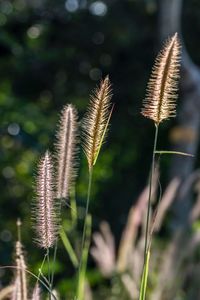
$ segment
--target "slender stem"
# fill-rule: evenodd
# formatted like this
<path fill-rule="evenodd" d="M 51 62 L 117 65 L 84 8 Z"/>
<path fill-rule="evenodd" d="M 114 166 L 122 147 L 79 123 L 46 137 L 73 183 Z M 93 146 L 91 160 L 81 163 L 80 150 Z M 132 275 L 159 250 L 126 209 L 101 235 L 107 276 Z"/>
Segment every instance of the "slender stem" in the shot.
<path fill-rule="evenodd" d="M 51 286 L 51 290 L 53 289 L 53 285 L 55 270 L 55 264 L 57 255 L 58 243 L 58 237 L 57 237 L 54 249 L 53 260 L 52 271 L 50 285 Z M 60 203 L 58 212 L 60 219 L 61 217 L 61 210 L 62 206 L 62 202 L 61 200 L 63 199 L 60 199 Z"/>
<path fill-rule="evenodd" d="M 21 244 L 21 221 L 19 218 L 17 221 L 17 232 L 18 236 L 18 240 Z"/>
<path fill-rule="evenodd" d="M 47 253 L 45 253 L 43 260 L 38 272 L 38 276 L 37 283 L 39 279 L 39 278 L 42 273 L 42 269 L 44 264 L 47 257 Z"/>
<path fill-rule="evenodd" d="M 81 255 L 82 253 L 85 241 L 86 229 L 86 221 L 89 209 L 89 205 L 91 192 L 92 180 L 93 171 L 93 167 L 92 167 L 89 172 L 89 174 L 88 189 L 87 193 L 86 208 L 85 210 L 84 225 L 82 238 L 81 249 Z M 80 265 L 81 267 L 81 262 Z"/>
<path fill-rule="evenodd" d="M 92 180 L 93 170 L 93 166 L 89 171 L 89 176 L 88 185 L 87 196 L 86 205 L 84 221 L 83 233 L 82 238 L 81 247 L 80 260 L 78 274 L 78 285 L 79 287 L 80 276 L 82 265 L 82 260 L 83 252 L 86 236 L 87 221 L 87 217 L 89 209 L 90 198 L 91 192 Z"/>
<path fill-rule="evenodd" d="M 54 299 L 54 300 L 58 300 L 55 296 L 51 291 L 49 288 L 49 286 L 45 284 L 45 282 L 43 281 L 36 275 L 30 271 L 26 269 L 25 268 L 25 272 L 26 272 L 36 279 L 38 279 L 39 282 L 44 286 Z M 11 269 L 20 270 L 23 268 L 19 268 L 15 266 L 0 266 L 0 269 Z"/>
<path fill-rule="evenodd" d="M 151 203 L 152 185 L 153 177 L 155 169 L 155 157 L 157 144 L 158 134 L 158 129 L 159 127 L 156 123 L 155 126 L 155 132 L 154 143 L 152 157 L 152 162 L 150 174 L 149 185 L 149 195 L 148 200 L 147 217 L 146 224 L 145 239 L 144 256 L 145 257 L 146 257 L 147 251 L 148 241 L 149 227 L 150 215 Z M 146 258 L 145 259 L 146 261 Z"/>
<path fill-rule="evenodd" d="M 49 248 L 47 250 L 47 256 L 48 270 L 48 276 L 49 288 L 51 292 L 51 288 L 50 275 L 50 261 Z M 49 293 L 49 300 L 51 300 L 51 293 Z"/>
<path fill-rule="evenodd" d="M 58 239 L 57 237 L 54 249 L 53 259 L 52 270 L 51 279 L 50 283 L 51 289 L 53 288 L 53 284 L 55 269 L 55 265 L 57 253 L 58 243 Z"/>
<path fill-rule="evenodd" d="M 71 217 L 72 227 L 75 227 L 77 224 L 77 210 L 76 197 L 76 193 L 75 186 L 74 186 L 71 191 L 70 196 L 71 213 Z"/>

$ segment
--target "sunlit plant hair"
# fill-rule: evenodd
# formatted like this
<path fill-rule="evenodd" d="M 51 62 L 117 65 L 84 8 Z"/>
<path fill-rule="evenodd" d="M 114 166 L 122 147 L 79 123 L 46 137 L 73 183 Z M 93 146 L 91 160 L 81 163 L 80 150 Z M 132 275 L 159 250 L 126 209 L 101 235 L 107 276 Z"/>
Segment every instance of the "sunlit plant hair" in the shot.
<path fill-rule="evenodd" d="M 83 148 L 87 158 L 90 171 L 95 164 L 102 144 L 105 138 L 111 113 L 111 96 L 112 98 L 111 90 L 111 86 L 110 81 L 108 75 L 100 84 L 92 94 L 90 102 L 86 115 L 83 120 L 82 124 L 83 130 Z"/>
<path fill-rule="evenodd" d="M 89 171 L 89 176 L 87 198 L 86 203 L 84 224 L 81 249 L 81 257 L 79 265 L 77 291 L 76 299 L 83 300 L 84 294 L 84 281 L 86 269 L 87 260 L 86 258 L 88 254 L 89 248 L 89 243 L 87 243 L 87 221 L 89 217 L 88 213 L 89 207 L 91 189 L 92 181 L 93 168 L 96 162 L 103 142 L 104 142 L 108 127 L 113 108 L 111 108 L 111 86 L 110 81 L 108 75 L 100 84 L 93 93 L 85 116 L 82 122 L 82 133 L 83 149 L 86 155 L 88 163 Z M 84 254 L 87 253 L 87 255 Z"/>
<path fill-rule="evenodd" d="M 27 284 L 26 269 L 26 265 L 24 256 L 21 242 L 17 240 L 16 245 L 16 276 L 15 278 L 13 291 L 11 296 L 11 300 L 26 300 L 28 299 L 27 292 Z"/>
<path fill-rule="evenodd" d="M 70 190 L 74 182 L 76 176 L 77 166 L 77 141 L 78 143 L 77 134 L 78 127 L 77 116 L 77 111 L 73 105 L 69 104 L 64 107 L 61 113 L 59 124 L 59 126 L 56 137 L 56 143 L 55 147 L 56 153 L 55 158 L 57 163 L 56 178 L 56 198 L 68 198 Z"/>
<path fill-rule="evenodd" d="M 176 102 L 178 86 L 178 82 L 180 66 L 180 43 L 178 38 L 177 33 L 167 41 L 164 47 L 158 55 L 155 62 L 149 82 L 147 88 L 147 94 L 143 104 L 142 114 L 146 117 L 152 119 L 157 126 L 164 120 L 176 116 Z"/>
<path fill-rule="evenodd" d="M 40 297 L 41 293 L 40 288 L 38 283 L 36 283 L 35 287 L 34 287 L 32 295 L 31 300 L 39 300 L 42 298 Z"/>
<path fill-rule="evenodd" d="M 37 236 L 36 241 L 39 247 L 47 249 L 53 246 L 56 240 L 59 228 L 58 221 L 57 211 L 57 207 L 58 207 L 54 198 L 55 194 L 54 195 L 53 176 L 53 168 L 51 154 L 47 151 L 44 156 L 40 160 L 38 166 L 38 173 L 36 179 L 36 198 L 33 211 L 33 218 L 35 231 Z"/>

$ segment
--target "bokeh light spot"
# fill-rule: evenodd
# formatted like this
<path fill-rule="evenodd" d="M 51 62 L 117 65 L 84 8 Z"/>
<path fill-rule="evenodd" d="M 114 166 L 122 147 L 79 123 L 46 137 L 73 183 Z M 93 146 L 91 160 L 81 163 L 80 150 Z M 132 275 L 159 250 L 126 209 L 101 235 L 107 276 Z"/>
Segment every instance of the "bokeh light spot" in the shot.
<path fill-rule="evenodd" d="M 91 14 L 98 16 L 105 16 L 107 12 L 107 5 L 102 1 L 97 1 L 93 2 L 89 7 L 89 11 L 90 9 Z"/>
<path fill-rule="evenodd" d="M 14 177 L 15 173 L 13 168 L 9 166 L 6 166 L 4 169 L 3 167 L 2 174 L 5 178 L 10 179 L 10 178 Z"/>
<path fill-rule="evenodd" d="M 20 126 L 16 123 L 11 123 L 10 125 L 9 123 L 8 129 L 8 133 L 11 135 L 15 136 L 19 134 L 20 130 Z"/>
<path fill-rule="evenodd" d="M 9 1 L 3 0 L 5 1 L 1 1 L 0 4 L 0 11 L 3 13 L 8 15 L 8 14 L 12 13 L 13 9 L 12 3 Z"/>
<path fill-rule="evenodd" d="M 102 75 L 102 71 L 101 70 L 97 68 L 94 68 L 90 70 L 89 75 L 92 80 L 97 81 L 100 79 L 101 79 Z"/>
<path fill-rule="evenodd" d="M 27 34 L 29 38 L 34 39 L 38 38 L 40 35 L 42 31 L 42 27 L 38 24 L 36 25 L 34 25 L 30 27 L 27 31 Z"/>
<path fill-rule="evenodd" d="M 79 6 L 78 1 L 76 0 L 67 0 L 65 3 L 65 7 L 67 11 L 72 12 L 74 12 L 78 10 Z"/>
<path fill-rule="evenodd" d="M 0 235 L 0 239 L 4 242 L 10 242 L 12 239 L 12 235 L 10 231 L 8 230 L 5 230 L 1 231 Z"/>

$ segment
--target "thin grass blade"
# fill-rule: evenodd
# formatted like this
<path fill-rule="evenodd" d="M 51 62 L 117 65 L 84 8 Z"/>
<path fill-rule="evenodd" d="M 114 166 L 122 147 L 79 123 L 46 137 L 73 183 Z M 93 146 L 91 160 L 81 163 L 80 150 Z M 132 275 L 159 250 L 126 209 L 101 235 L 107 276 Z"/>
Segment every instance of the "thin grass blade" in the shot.
<path fill-rule="evenodd" d="M 86 236 L 84 245 L 82 253 L 81 261 L 82 261 L 81 267 L 79 275 L 77 291 L 77 300 L 83 300 L 84 298 L 84 292 L 85 282 L 86 272 L 88 257 L 89 250 L 91 238 L 92 220 L 91 215 L 88 214 L 86 218 Z"/>
<path fill-rule="evenodd" d="M 64 246 L 74 267 L 77 268 L 78 266 L 78 261 L 77 257 L 69 240 L 69 239 L 66 234 L 63 228 L 61 228 L 60 232 L 60 236 Z"/>
<path fill-rule="evenodd" d="M 194 155 L 188 153 L 176 151 L 170 151 L 160 150 L 156 150 L 155 153 L 158 154 L 172 154 L 185 156 L 194 157 Z"/>
<path fill-rule="evenodd" d="M 143 272 L 141 281 L 140 294 L 139 300 L 145 300 L 146 294 L 147 285 L 149 269 L 150 252 L 150 249 L 148 249 L 146 254 L 144 268 L 143 267 Z"/>

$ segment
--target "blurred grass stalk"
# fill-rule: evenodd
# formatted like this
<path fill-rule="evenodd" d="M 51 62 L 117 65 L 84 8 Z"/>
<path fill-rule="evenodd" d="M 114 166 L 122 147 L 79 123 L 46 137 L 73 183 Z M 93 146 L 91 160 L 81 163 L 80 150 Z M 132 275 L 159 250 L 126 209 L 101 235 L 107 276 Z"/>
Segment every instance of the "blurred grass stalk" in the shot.
<path fill-rule="evenodd" d="M 83 300 L 84 298 L 85 290 L 84 292 L 85 286 L 85 278 L 87 266 L 88 256 L 90 244 L 92 228 L 92 219 L 90 214 L 88 214 L 87 213 L 85 225 L 86 223 L 85 232 L 85 239 L 82 253 L 81 254 L 81 263 L 79 273 L 77 292 L 77 300 Z"/>

